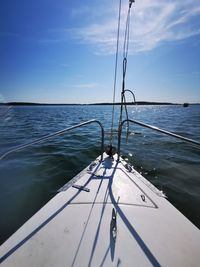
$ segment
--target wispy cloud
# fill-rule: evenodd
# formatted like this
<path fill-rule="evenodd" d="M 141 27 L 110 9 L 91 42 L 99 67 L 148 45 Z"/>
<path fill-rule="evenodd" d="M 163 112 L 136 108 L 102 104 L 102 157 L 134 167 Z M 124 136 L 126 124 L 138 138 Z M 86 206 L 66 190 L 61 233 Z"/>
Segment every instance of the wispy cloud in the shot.
<path fill-rule="evenodd" d="M 20 37 L 22 36 L 18 33 L 11 32 L 7 32 L 3 31 L 4 32 L 0 32 L 0 37 Z"/>
<path fill-rule="evenodd" d="M 85 84 L 80 84 L 72 85 L 73 88 L 87 89 L 99 87 L 97 86 L 100 86 L 96 83 L 83 83 Z"/>
<path fill-rule="evenodd" d="M 130 53 L 135 53 L 145 51 L 149 51 L 159 46 L 161 43 L 187 39 L 193 36 L 200 34 L 200 4 L 199 0 L 187 0 L 183 1 L 177 0 L 172 1 L 156 0 L 144 0 L 142 1 L 136 1 L 132 8 L 132 13 L 130 39 Z M 108 12 L 109 8 L 100 8 L 96 21 L 94 20 L 83 27 L 77 28 L 72 31 L 73 35 L 77 38 L 79 42 L 92 45 L 96 48 L 96 53 L 107 54 L 115 53 L 117 24 L 117 5 Z M 126 5 L 123 2 L 122 9 L 121 29 L 123 34 L 125 25 L 127 6 L 127 0 Z M 97 8 L 94 10 L 90 9 L 90 14 L 88 12 L 88 16 L 91 16 L 91 14 L 96 13 Z M 84 9 L 85 16 L 88 11 L 85 7 Z M 77 13 L 74 10 L 73 15 Z"/>
<path fill-rule="evenodd" d="M 95 83 L 82 83 L 78 84 L 70 84 L 72 85 L 61 84 L 62 86 L 63 87 L 71 89 L 93 89 L 101 86 L 99 85 L 101 84 Z"/>
<path fill-rule="evenodd" d="M 4 97 L 0 94 L 0 103 L 4 103 L 5 101 Z"/>

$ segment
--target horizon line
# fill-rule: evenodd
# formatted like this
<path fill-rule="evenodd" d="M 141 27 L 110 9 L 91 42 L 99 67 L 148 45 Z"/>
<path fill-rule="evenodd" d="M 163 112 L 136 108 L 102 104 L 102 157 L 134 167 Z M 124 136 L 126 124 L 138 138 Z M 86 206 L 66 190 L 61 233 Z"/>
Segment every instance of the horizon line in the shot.
<path fill-rule="evenodd" d="M 29 102 L 23 101 L 25 102 L 17 101 L 12 101 L 10 102 L 0 103 L 0 105 L 37 105 L 74 105 L 121 105 L 121 102 L 110 103 L 110 102 L 89 103 L 43 103 Z M 200 103 L 191 103 L 187 102 L 183 103 L 178 103 L 166 102 L 160 101 L 162 102 L 156 101 L 138 101 L 134 102 L 127 102 L 126 105 L 184 105 L 182 104 L 196 105 L 200 104 Z"/>

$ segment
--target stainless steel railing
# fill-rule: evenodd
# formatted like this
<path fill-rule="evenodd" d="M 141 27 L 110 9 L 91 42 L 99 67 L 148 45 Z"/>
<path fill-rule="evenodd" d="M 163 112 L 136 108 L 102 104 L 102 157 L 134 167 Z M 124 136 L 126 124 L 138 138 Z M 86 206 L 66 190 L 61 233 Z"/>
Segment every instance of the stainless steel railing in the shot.
<path fill-rule="evenodd" d="M 0 156 L 0 160 L 1 160 L 10 154 L 17 151 L 41 142 L 64 133 L 72 130 L 89 124 L 96 123 L 100 126 L 101 130 L 101 160 L 103 160 L 104 146 L 104 130 L 103 126 L 100 121 L 96 120 L 97 119 L 94 119 L 87 121 L 65 129 L 46 135 L 40 138 L 22 145 L 15 147 L 7 152 Z M 151 125 L 147 124 L 134 120 L 127 119 L 122 121 L 119 127 L 118 136 L 118 159 L 119 161 L 121 145 L 121 140 L 122 130 L 124 123 L 128 122 L 136 124 L 153 130 L 162 133 L 166 135 L 171 136 L 184 141 L 190 143 L 194 145 L 198 148 L 200 149 L 200 142 L 196 141 L 192 139 L 181 136 L 165 130 L 159 128 Z"/>
<path fill-rule="evenodd" d="M 121 139 L 122 129 L 125 122 L 129 122 L 145 127 L 153 130 L 164 134 L 170 136 L 171 136 L 184 141 L 187 142 L 188 142 L 196 146 L 197 146 L 198 149 L 200 149 L 200 142 L 197 141 L 192 139 L 181 136 L 165 130 L 159 128 L 155 126 L 150 125 L 134 120 L 127 119 L 122 121 L 119 127 L 118 138 L 118 159 L 119 161 L 120 153 Z"/>
<path fill-rule="evenodd" d="M 97 120 L 94 119 L 87 121 L 65 129 L 49 134 L 42 137 L 33 141 L 27 143 L 23 145 L 18 146 L 8 151 L 1 156 L 0 157 L 0 161 L 8 155 L 19 150 L 26 148 L 35 144 L 37 144 L 48 139 L 53 137 L 56 136 L 60 135 L 64 133 L 72 130 L 89 124 L 96 123 L 100 126 L 101 130 L 101 160 L 103 159 L 104 145 L 104 129 L 102 123 Z"/>

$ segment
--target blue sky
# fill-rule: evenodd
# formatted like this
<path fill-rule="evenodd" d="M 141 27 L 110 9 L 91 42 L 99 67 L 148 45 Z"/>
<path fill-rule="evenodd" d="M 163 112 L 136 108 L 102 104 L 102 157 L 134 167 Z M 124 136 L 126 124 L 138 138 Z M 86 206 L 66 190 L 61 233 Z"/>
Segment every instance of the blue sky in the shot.
<path fill-rule="evenodd" d="M 75 103 L 112 102 L 117 24 L 118 0 L 78 0 L 74 1 L 64 0 L 0 0 L 0 7 L 0 98 L 0 102 L 17 101 L 23 101 L 45 103 Z M 188 102 L 200 103 L 200 0 L 187 0 L 183 1 L 177 0 L 136 0 L 132 7 L 130 38 L 126 88 L 134 91 L 137 100 L 153 101 Z M 123 40 L 125 20 L 129 0 L 122 0 L 122 12 L 120 42 L 122 44 Z M 122 68 L 120 63 L 118 70 L 116 101 L 120 99 Z M 122 45 L 120 46 L 119 64 L 122 60 L 121 51 Z"/>

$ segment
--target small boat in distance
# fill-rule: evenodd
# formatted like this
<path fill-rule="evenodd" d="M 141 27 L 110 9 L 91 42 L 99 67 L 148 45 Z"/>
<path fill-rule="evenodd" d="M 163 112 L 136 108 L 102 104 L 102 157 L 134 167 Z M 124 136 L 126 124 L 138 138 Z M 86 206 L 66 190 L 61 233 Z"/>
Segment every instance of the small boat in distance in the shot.
<path fill-rule="evenodd" d="M 189 103 L 185 103 L 184 102 L 183 107 L 188 107 L 189 105 Z"/>

